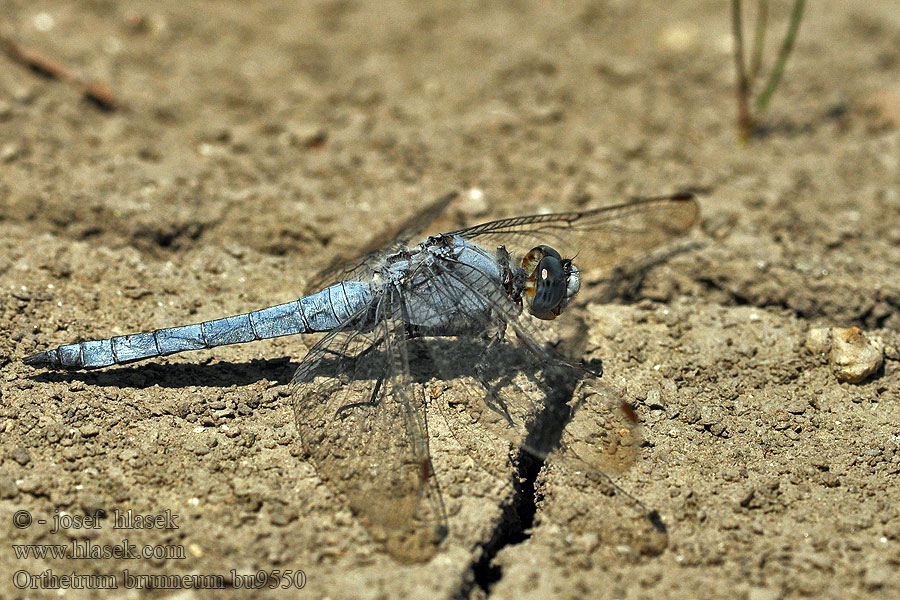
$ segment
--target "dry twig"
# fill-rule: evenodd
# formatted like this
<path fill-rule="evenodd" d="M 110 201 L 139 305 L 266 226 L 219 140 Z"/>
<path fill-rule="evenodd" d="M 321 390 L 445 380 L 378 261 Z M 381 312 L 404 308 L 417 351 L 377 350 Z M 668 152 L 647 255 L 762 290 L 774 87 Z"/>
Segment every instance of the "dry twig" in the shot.
<path fill-rule="evenodd" d="M 6 36 L 0 35 L 0 48 L 10 59 L 27 67 L 38 74 L 70 84 L 79 89 L 82 95 L 101 109 L 109 111 L 114 110 L 121 106 L 114 96 L 111 89 L 106 84 L 85 80 L 68 67 L 59 62 L 37 52 L 22 46 Z"/>

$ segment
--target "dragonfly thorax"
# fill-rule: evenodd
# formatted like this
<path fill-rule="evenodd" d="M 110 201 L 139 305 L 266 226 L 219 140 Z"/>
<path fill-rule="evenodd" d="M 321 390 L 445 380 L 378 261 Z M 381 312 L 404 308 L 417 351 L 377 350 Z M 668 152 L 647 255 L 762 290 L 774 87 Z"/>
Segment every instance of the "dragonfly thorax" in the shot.
<path fill-rule="evenodd" d="M 529 312 L 536 317 L 545 320 L 552 320 L 565 309 L 580 289 L 580 272 L 570 259 L 562 259 L 557 250 L 545 245 L 540 245 L 528 252 L 523 259 L 522 267 L 527 277 L 525 284 L 525 297 Z"/>

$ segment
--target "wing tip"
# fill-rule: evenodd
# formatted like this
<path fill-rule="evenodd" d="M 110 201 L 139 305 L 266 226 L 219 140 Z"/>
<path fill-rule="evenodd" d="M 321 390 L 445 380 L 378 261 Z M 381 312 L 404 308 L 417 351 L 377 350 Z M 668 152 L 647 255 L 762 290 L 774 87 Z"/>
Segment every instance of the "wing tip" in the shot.
<path fill-rule="evenodd" d="M 701 221 L 701 216 L 698 196 L 707 192 L 706 188 L 688 188 L 677 191 L 665 198 L 666 200 L 690 206 L 690 219 L 685 230 L 689 229 Z"/>

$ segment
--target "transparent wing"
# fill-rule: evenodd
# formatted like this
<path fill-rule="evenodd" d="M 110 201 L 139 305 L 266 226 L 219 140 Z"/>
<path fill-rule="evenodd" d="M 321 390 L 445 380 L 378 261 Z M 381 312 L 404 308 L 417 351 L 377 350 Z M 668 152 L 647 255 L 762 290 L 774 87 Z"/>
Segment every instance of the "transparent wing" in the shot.
<path fill-rule="evenodd" d="M 303 447 L 314 463 L 321 477 L 334 489 L 345 496 L 351 509 L 373 536 L 397 560 L 404 563 L 424 562 L 431 557 L 447 530 L 445 513 L 430 463 L 423 394 L 416 392 L 409 371 L 402 303 L 396 298 L 381 297 L 372 307 L 353 316 L 338 329 L 328 334 L 309 351 L 293 377 L 293 404 Z"/>
<path fill-rule="evenodd" d="M 316 291 L 339 281 L 354 280 L 364 280 L 373 274 L 373 268 L 383 256 L 400 250 L 406 247 L 412 239 L 416 237 L 438 216 L 445 211 L 448 205 L 458 196 L 458 192 L 453 191 L 431 202 L 394 228 L 385 229 L 368 243 L 362 250 L 350 257 L 339 256 L 311 279 L 308 285 L 308 291 Z"/>
<path fill-rule="evenodd" d="M 577 256 L 577 265 L 583 270 L 614 265 L 626 262 L 665 242 L 686 232 L 699 220 L 699 207 L 693 194 L 685 192 L 666 196 L 636 198 L 624 203 L 591 210 L 506 218 L 459 230 L 452 233 L 480 242 L 490 241 L 505 245 L 513 253 L 523 254 L 538 244 L 550 245 L 567 257 Z"/>
<path fill-rule="evenodd" d="M 598 535 L 592 552 L 621 561 L 626 553 L 636 559 L 643 556 L 658 556 L 668 547 L 668 533 L 657 512 L 650 511 L 636 498 L 619 487 L 613 481 L 597 471 L 581 469 L 564 455 L 562 460 L 558 460 L 560 455 L 555 453 L 547 461 L 535 487 L 540 509 L 536 516 L 537 525 L 549 521 L 579 536 L 588 533 Z M 567 540 L 569 536 L 559 536 Z"/>
<path fill-rule="evenodd" d="M 470 412 L 470 419 L 514 442 L 517 446 L 543 458 L 558 447 L 562 430 L 571 420 L 576 411 L 588 406 L 597 413 L 593 429 L 578 432 L 582 442 L 581 455 L 584 461 L 607 472 L 620 472 L 629 466 L 635 458 L 637 428 L 632 414 L 615 392 L 599 380 L 599 372 L 560 355 L 548 345 L 548 335 L 535 329 L 532 317 L 525 314 L 508 298 L 503 288 L 489 276 L 471 265 L 450 260 L 439 260 L 430 265 L 430 284 L 405 291 L 409 303 L 440 306 L 453 301 L 467 334 L 455 336 L 450 353 L 445 351 L 449 343 L 438 338 L 431 342 L 432 356 L 443 377 L 454 382 L 445 392 L 452 403 Z"/>
<path fill-rule="evenodd" d="M 609 476 L 621 473 L 633 464 L 639 453 L 640 431 L 634 413 L 615 390 L 600 381 L 601 372 L 560 356 L 550 345 L 552 337 L 535 328 L 531 317 L 523 314 L 494 280 L 471 265 L 444 260 L 429 265 L 429 285 L 409 290 L 407 301 L 415 304 L 433 302 L 437 307 L 454 300 L 468 328 L 451 341 L 440 337 L 424 338 L 443 380 L 440 395 L 433 395 L 456 439 L 476 457 L 487 449 L 499 453 L 505 446 L 496 442 L 500 439 L 547 461 L 551 468 L 563 470 L 579 491 L 594 489 L 609 499 L 605 518 L 580 524 L 600 532 L 604 540 L 638 549 L 638 553 L 647 554 L 664 550 L 668 539 L 657 515 L 615 484 Z M 482 457 L 474 460 L 491 471 L 498 461 Z M 590 510 L 598 511 L 596 496 Z"/>

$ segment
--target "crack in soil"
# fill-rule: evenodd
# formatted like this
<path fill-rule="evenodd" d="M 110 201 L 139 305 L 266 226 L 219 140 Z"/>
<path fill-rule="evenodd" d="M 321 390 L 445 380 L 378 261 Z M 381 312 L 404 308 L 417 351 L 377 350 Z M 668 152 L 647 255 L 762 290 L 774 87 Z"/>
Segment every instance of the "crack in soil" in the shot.
<path fill-rule="evenodd" d="M 554 381 L 560 381 L 561 385 L 553 386 L 555 393 L 548 398 L 543 408 L 536 416 L 523 444 L 512 463 L 517 466 L 513 497 L 502 509 L 502 514 L 490 540 L 483 545 L 481 557 L 470 565 L 471 580 L 466 582 L 457 593 L 456 598 L 470 598 L 477 587 L 485 597 L 490 596 L 492 589 L 503 576 L 502 567 L 493 563 L 499 553 L 506 548 L 520 544 L 529 539 L 537 510 L 538 499 L 536 489 L 537 479 L 546 461 L 546 452 L 541 457 L 527 448 L 553 449 L 559 444 L 564 430 L 571 417 L 569 402 L 573 397 L 578 383 L 582 376 L 570 372 L 561 377 L 557 373 L 544 375 Z"/>

